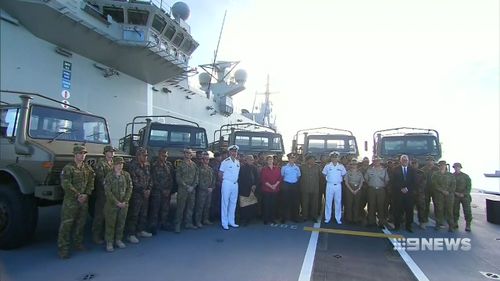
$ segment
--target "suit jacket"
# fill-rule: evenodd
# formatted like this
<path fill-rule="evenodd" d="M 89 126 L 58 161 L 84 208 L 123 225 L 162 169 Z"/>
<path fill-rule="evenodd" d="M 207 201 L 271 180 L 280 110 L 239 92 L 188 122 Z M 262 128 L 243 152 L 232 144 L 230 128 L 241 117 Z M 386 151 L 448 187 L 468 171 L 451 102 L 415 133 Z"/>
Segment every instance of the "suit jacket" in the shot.
<path fill-rule="evenodd" d="M 412 168 L 408 166 L 407 169 L 407 174 L 404 178 L 403 171 L 403 167 L 398 167 L 393 169 L 393 173 L 391 179 L 391 184 L 393 191 L 393 195 L 397 196 L 401 196 L 412 195 L 416 190 L 416 171 Z M 409 191 L 405 194 L 401 191 L 405 186 Z"/>

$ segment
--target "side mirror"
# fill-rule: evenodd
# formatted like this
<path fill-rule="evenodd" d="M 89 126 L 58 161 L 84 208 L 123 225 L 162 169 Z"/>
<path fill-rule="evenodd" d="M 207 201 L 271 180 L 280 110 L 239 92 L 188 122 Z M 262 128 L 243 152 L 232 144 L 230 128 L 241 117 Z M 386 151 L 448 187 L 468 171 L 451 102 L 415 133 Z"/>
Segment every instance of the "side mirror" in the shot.
<path fill-rule="evenodd" d="M 367 153 L 368 151 L 368 141 L 364 141 L 364 149 Z"/>

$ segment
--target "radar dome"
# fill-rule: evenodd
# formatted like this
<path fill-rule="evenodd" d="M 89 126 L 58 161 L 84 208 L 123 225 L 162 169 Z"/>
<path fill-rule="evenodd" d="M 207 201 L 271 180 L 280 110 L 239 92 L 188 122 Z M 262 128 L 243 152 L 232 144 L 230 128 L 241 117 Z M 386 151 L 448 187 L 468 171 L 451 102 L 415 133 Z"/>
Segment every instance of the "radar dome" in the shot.
<path fill-rule="evenodd" d="M 190 14 L 190 10 L 188 5 L 186 3 L 182 2 L 175 2 L 171 8 L 171 11 L 174 18 L 176 19 L 180 18 L 185 21 L 189 18 Z"/>
<path fill-rule="evenodd" d="M 236 71 L 234 77 L 237 83 L 240 84 L 244 84 L 247 80 L 247 72 L 245 70 L 241 69 L 240 69 Z"/>
<path fill-rule="evenodd" d="M 199 78 L 199 82 L 202 87 L 206 86 L 210 83 L 211 79 L 210 75 L 208 73 L 202 72 L 204 73 L 200 73 Z"/>

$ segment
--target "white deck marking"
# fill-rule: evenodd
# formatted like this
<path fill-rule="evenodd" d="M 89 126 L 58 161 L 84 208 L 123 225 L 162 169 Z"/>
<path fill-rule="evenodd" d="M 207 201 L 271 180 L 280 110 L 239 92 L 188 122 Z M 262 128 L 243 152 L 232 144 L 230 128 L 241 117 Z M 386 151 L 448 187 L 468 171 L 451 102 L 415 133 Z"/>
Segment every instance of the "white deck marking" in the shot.
<path fill-rule="evenodd" d="M 401 257 L 403 259 L 414 275 L 419 281 L 429 281 L 429 279 L 405 250 L 400 247 L 396 247 L 399 243 L 396 239 L 392 238 L 389 239 L 393 245 L 397 250 Z M 385 227 L 382 231 L 386 234 L 393 234 L 386 228 Z"/>
<path fill-rule="evenodd" d="M 309 281 L 311 280 L 312 272 L 315 256 L 319 234 L 320 233 L 316 231 L 312 231 L 308 246 L 302 266 L 298 281 Z M 314 228 L 320 228 L 320 223 L 318 222 L 313 225 Z"/>

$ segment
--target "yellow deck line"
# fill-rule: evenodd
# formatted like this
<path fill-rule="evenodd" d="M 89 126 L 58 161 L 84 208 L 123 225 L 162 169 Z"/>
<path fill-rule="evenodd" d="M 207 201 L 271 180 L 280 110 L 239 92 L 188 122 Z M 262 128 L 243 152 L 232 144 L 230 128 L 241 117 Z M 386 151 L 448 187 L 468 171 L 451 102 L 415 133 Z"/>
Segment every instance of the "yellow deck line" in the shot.
<path fill-rule="evenodd" d="M 319 232 L 347 235 L 358 236 L 368 237 L 379 238 L 393 238 L 397 239 L 400 238 L 400 239 L 404 238 L 404 236 L 396 234 L 387 234 L 375 232 L 371 232 L 357 231 L 348 230 L 334 229 L 322 228 L 304 227 L 304 231 Z"/>

